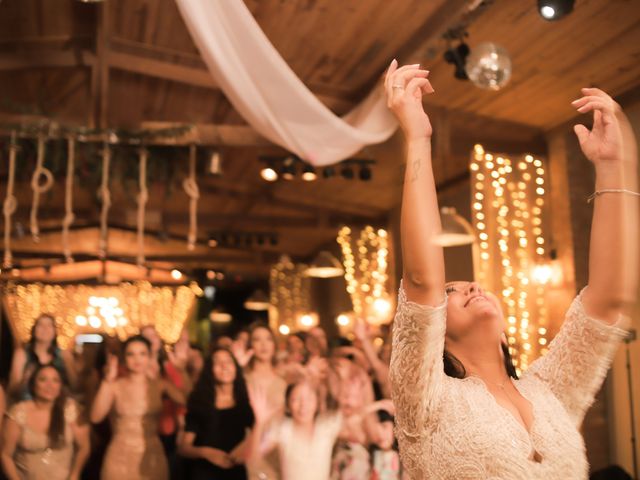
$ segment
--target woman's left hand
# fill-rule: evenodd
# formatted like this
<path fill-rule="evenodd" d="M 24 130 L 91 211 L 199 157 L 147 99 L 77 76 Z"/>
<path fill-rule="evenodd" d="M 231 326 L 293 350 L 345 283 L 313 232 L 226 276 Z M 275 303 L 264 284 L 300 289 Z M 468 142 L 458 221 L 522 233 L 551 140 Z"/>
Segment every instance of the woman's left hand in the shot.
<path fill-rule="evenodd" d="M 593 111 L 593 125 L 591 131 L 583 125 L 575 125 L 574 130 L 577 136 L 582 150 L 586 157 L 597 166 L 608 165 L 625 160 L 625 155 L 632 145 L 628 145 L 627 132 L 628 121 L 620 106 L 607 94 L 598 88 L 582 88 L 583 96 L 571 103 L 580 113 L 587 113 Z"/>

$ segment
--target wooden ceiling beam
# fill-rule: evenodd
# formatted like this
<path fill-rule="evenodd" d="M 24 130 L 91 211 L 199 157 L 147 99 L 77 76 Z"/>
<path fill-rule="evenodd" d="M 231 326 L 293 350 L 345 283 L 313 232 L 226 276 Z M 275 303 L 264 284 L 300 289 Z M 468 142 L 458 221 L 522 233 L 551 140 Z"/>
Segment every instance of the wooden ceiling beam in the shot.
<path fill-rule="evenodd" d="M 219 86 L 205 66 L 192 66 L 194 63 L 193 58 L 189 57 L 182 64 L 162 58 L 154 58 L 145 53 L 141 53 L 144 49 L 144 43 L 133 52 L 121 50 L 122 46 L 110 50 L 108 60 L 110 67 L 115 69 L 158 78 L 203 88 L 219 90 Z M 353 101 L 332 95 L 322 94 L 316 94 L 317 98 L 331 108 L 343 110 L 347 110 L 356 105 Z M 119 40 L 112 40 L 113 45 L 120 45 Z M 175 53 L 170 55 L 174 59 L 179 58 Z M 149 52 L 157 57 L 157 53 Z M 192 65 L 184 65 L 188 62 Z"/>
<path fill-rule="evenodd" d="M 11 53 L 0 53 L 0 71 L 12 71 L 47 67 L 91 67 L 95 62 L 95 55 L 87 50 L 75 49 L 77 50 L 68 50 L 56 51 L 40 50 L 29 52 L 24 52 L 19 54 Z"/>

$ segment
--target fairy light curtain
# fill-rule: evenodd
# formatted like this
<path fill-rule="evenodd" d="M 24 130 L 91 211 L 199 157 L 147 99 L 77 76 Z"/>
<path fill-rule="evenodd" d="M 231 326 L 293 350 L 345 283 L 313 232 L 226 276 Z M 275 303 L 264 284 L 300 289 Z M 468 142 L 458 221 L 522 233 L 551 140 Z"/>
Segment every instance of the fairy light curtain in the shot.
<path fill-rule="evenodd" d="M 270 274 L 270 306 L 269 316 L 271 327 L 285 335 L 300 330 L 307 330 L 318 323 L 318 317 L 311 311 L 310 288 L 311 279 L 303 274 L 308 265 L 294 263 L 288 256 L 284 255 L 278 262 L 272 266 Z"/>
<path fill-rule="evenodd" d="M 506 312 L 508 341 L 517 369 L 521 371 L 526 369 L 532 361 L 547 350 L 548 314 L 545 305 L 545 284 L 548 279 L 536 274 L 539 269 L 547 265 L 547 249 L 544 217 L 546 172 L 542 160 L 529 155 L 513 159 L 484 151 L 482 146 L 476 145 L 470 162 L 473 222 L 479 241 L 479 270 L 477 274 L 478 281 L 499 296 Z"/>
<path fill-rule="evenodd" d="M 296 154 L 313 165 L 320 166 L 336 163 L 360 151 L 364 146 L 382 142 L 389 138 L 397 128 L 397 122 L 387 107 L 382 88 L 378 85 L 363 102 L 342 118 L 335 115 L 303 84 L 270 42 L 242 0 L 210 1 L 178 0 L 177 4 L 187 27 L 211 74 L 234 107 L 252 127 L 266 138 Z"/>
<path fill-rule="evenodd" d="M 142 326 L 153 323 L 164 342 L 175 343 L 178 339 L 184 324 L 191 314 L 195 304 L 196 296 L 202 293 L 197 285 L 170 287 L 153 286 L 148 281 L 110 286 L 28 284 L 8 284 L 3 289 L 3 301 L 13 333 L 20 342 L 28 342 L 34 321 L 42 312 L 52 314 L 55 318 L 58 331 L 58 341 L 62 348 L 70 348 L 75 335 L 81 333 L 104 333 L 117 336 L 122 340 L 138 332 Z"/>
<path fill-rule="evenodd" d="M 354 315 L 365 319 L 369 324 L 376 325 L 390 323 L 392 315 L 392 304 L 387 290 L 388 270 L 388 232 L 383 229 L 376 230 L 371 226 L 367 226 L 361 230 L 359 235 L 355 241 L 355 233 L 350 227 L 346 226 L 340 229 L 337 240 L 341 248 L 345 273 L 346 289 L 351 298 Z"/>

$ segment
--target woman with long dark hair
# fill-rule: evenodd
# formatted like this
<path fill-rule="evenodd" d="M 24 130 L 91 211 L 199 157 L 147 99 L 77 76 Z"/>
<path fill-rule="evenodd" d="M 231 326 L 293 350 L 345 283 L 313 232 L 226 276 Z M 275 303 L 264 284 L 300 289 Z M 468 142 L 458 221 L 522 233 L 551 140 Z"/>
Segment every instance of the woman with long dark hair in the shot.
<path fill-rule="evenodd" d="M 23 401 L 30 397 L 27 385 L 33 371 L 40 365 L 52 365 L 57 368 L 61 375 L 63 382 L 74 389 L 77 382 L 77 375 L 70 351 L 60 349 L 57 342 L 57 332 L 55 319 L 53 315 L 43 313 L 37 318 L 32 326 L 30 340 L 23 348 L 17 348 L 14 352 L 12 360 L 8 389 L 9 395 Z"/>
<path fill-rule="evenodd" d="M 225 348 L 216 348 L 206 360 L 205 365 L 188 401 L 185 432 L 179 443 L 179 453 L 185 457 L 192 459 L 189 478 L 193 480 L 217 479 L 234 480 L 246 480 L 245 455 L 247 431 L 254 424 L 254 416 L 249 401 L 246 384 L 240 368 L 232 353 Z"/>
<path fill-rule="evenodd" d="M 109 357 L 105 373 L 91 410 L 91 421 L 99 424 L 110 412 L 112 416 L 112 437 L 105 455 L 101 475 L 102 480 L 166 480 L 168 476 L 167 461 L 158 434 L 158 422 L 161 410 L 163 395 L 167 395 L 175 402 L 185 404 L 185 394 L 166 380 L 148 377 L 151 352 L 151 346 L 148 340 L 139 335 L 128 338 L 123 345 L 124 359 L 127 374 L 118 379 L 118 359 L 113 356 Z"/>
<path fill-rule="evenodd" d="M 88 425 L 80 423 L 77 403 L 66 396 L 60 372 L 53 365 L 38 365 L 32 375 L 28 387 L 31 399 L 16 404 L 9 411 L 3 433 L 2 452 L 2 464 L 7 477 L 11 480 L 77 480 L 90 451 Z"/>
<path fill-rule="evenodd" d="M 571 104 L 580 113 L 593 113 L 593 129 L 580 125 L 574 127 L 582 152 L 595 166 L 596 180 L 590 245 L 588 286 L 573 301 L 560 332 L 550 345 L 548 353 L 534 362 L 518 380 L 504 341 L 504 317 L 499 299 L 474 282 L 445 282 L 443 247 L 434 240 L 441 230 L 431 157 L 431 125 L 423 106 L 423 95 L 434 92 L 428 79 L 429 72 L 416 65 L 399 67 L 394 59 L 389 68 L 385 82 L 388 104 L 399 120 L 406 139 L 406 167 L 401 216 L 403 275 L 395 321 L 390 377 L 396 412 L 396 427 L 403 463 L 409 478 L 512 479 L 587 479 L 588 465 L 580 425 L 604 379 L 618 345 L 625 336 L 628 320 L 625 315 L 634 301 L 638 280 L 638 216 L 637 149 L 632 129 L 620 106 L 605 93 L 595 88 L 582 89 L 583 96 Z"/>

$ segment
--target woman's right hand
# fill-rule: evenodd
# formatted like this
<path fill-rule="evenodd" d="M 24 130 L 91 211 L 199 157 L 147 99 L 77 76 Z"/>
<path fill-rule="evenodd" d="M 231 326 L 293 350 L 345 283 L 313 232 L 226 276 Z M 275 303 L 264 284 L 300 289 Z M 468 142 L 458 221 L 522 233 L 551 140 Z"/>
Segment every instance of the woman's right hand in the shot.
<path fill-rule="evenodd" d="M 232 468 L 234 464 L 229 454 L 219 449 L 211 447 L 203 447 L 203 453 L 204 459 L 213 464 L 221 468 L 227 469 Z"/>
<path fill-rule="evenodd" d="M 423 108 L 422 99 L 423 95 L 433 93 L 434 90 L 428 79 L 429 71 L 420 69 L 419 64 L 407 65 L 398 68 L 398 62 L 394 59 L 388 68 L 384 83 L 388 108 L 395 114 L 408 141 L 430 138 L 432 134 L 432 127 L 429 119 Z"/>
<path fill-rule="evenodd" d="M 107 361 L 104 370 L 104 375 L 103 380 L 109 382 L 113 382 L 117 378 L 118 372 L 118 360 L 117 356 L 112 354 L 108 354 Z"/>

